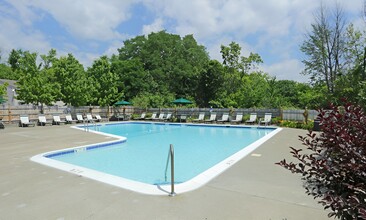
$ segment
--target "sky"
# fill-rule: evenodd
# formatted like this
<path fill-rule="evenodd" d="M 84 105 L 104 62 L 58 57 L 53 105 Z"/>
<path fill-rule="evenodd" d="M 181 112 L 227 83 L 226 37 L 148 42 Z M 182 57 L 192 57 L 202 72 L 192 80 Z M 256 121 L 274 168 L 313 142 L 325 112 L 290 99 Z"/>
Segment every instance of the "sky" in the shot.
<path fill-rule="evenodd" d="M 117 49 L 123 47 L 123 41 L 134 37 L 164 30 L 170 33 L 182 36 L 192 34 L 199 44 L 205 46 L 211 59 L 222 61 L 220 51 L 221 44 L 227 46 L 233 41 L 239 44 L 242 48 L 242 56 L 248 56 L 251 52 L 260 54 L 264 62 L 259 68 L 279 80 L 295 80 L 301 82 L 308 82 L 308 77 L 300 74 L 304 68 L 301 61 L 305 58 L 300 49 L 306 33 L 311 30 L 310 26 L 314 21 L 314 14 L 319 9 L 320 1 L 316 0 L 102 0 L 0 0 L 0 47 L 2 62 L 6 61 L 9 52 L 13 49 L 27 50 L 41 54 L 47 54 L 50 49 L 56 49 L 58 56 L 64 56 L 71 52 L 85 67 L 91 66 L 92 62 L 103 55 L 110 56 L 117 53 Z M 363 8 L 363 0 L 337 0 L 344 11 L 348 22 L 352 22 L 357 27 L 365 29 L 366 25 L 362 18 Z M 335 5 L 336 0 L 323 0 L 323 4 L 330 8 Z"/>

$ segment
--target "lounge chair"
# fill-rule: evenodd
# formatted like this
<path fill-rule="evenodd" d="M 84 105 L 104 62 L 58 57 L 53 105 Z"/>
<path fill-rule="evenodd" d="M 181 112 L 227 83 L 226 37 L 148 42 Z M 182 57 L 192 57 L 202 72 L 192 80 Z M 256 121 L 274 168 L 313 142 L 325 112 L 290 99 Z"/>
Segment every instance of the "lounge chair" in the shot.
<path fill-rule="evenodd" d="M 5 127 L 2 121 L 2 119 L 0 119 L 0 129 L 5 129 Z"/>
<path fill-rule="evenodd" d="M 123 120 L 121 121 L 129 120 L 131 116 L 132 115 L 130 115 L 123 113 L 122 114 L 118 114 L 113 117 L 117 118 L 118 121 Z"/>
<path fill-rule="evenodd" d="M 193 119 L 192 122 L 203 122 L 204 121 L 205 113 L 199 113 L 199 115 L 197 119 Z"/>
<path fill-rule="evenodd" d="M 251 113 L 250 116 L 249 120 L 246 120 L 246 123 L 253 124 L 257 121 L 257 114 L 255 113 Z"/>
<path fill-rule="evenodd" d="M 237 113 L 236 116 L 237 117 L 233 120 L 230 121 L 233 123 L 241 123 L 243 118 L 243 113 Z"/>
<path fill-rule="evenodd" d="M 47 121 L 46 116 L 42 114 L 38 116 L 38 125 L 40 126 L 44 126 L 48 124 L 48 125 L 52 125 L 52 121 Z"/>
<path fill-rule="evenodd" d="M 141 120 L 145 119 L 146 115 L 146 114 L 147 113 L 143 112 L 140 117 L 134 119 L 137 120 Z"/>
<path fill-rule="evenodd" d="M 87 115 L 86 113 L 86 118 L 87 122 L 88 122 L 92 123 L 96 121 L 97 120 L 93 119 L 92 115 L 88 113 Z"/>
<path fill-rule="evenodd" d="M 208 122 L 211 123 L 215 121 L 216 119 L 216 113 L 211 113 L 210 118 L 204 121 L 204 122 Z"/>
<path fill-rule="evenodd" d="M 20 116 L 19 127 L 22 127 L 35 126 L 35 123 L 29 121 L 29 117 L 26 115 L 22 115 Z"/>
<path fill-rule="evenodd" d="M 186 122 L 187 120 L 187 115 L 183 114 L 181 115 L 179 115 L 178 118 L 180 122 Z"/>
<path fill-rule="evenodd" d="M 104 121 L 104 119 L 99 115 L 101 114 L 97 114 L 93 115 L 95 116 L 95 121 L 100 122 Z"/>
<path fill-rule="evenodd" d="M 151 117 L 145 119 L 148 120 L 156 120 L 157 119 L 156 115 L 157 117 L 157 113 L 153 113 Z"/>
<path fill-rule="evenodd" d="M 164 121 L 168 121 L 171 120 L 172 114 L 173 113 L 167 113 L 166 117 L 162 120 Z"/>
<path fill-rule="evenodd" d="M 153 119 L 151 120 L 156 120 L 163 121 L 164 119 L 165 113 L 160 113 L 158 118 Z"/>
<path fill-rule="evenodd" d="M 264 124 L 266 126 L 271 123 L 272 113 L 265 113 L 264 119 L 262 120 L 260 120 L 260 124 Z"/>
<path fill-rule="evenodd" d="M 76 119 L 77 117 L 76 121 L 77 119 L 77 123 L 83 123 L 84 121 L 83 115 L 81 114 L 76 114 Z"/>
<path fill-rule="evenodd" d="M 74 120 L 70 114 L 69 114 L 65 116 L 66 123 L 68 123 L 72 124 L 73 122 L 77 122 L 77 120 Z"/>
<path fill-rule="evenodd" d="M 62 123 L 66 124 L 67 122 L 63 120 L 61 120 L 59 115 L 54 115 L 53 118 L 53 124 L 58 125 L 62 124 Z"/>
<path fill-rule="evenodd" d="M 223 113 L 222 118 L 216 121 L 219 123 L 222 123 L 230 121 L 229 120 L 229 113 Z"/>

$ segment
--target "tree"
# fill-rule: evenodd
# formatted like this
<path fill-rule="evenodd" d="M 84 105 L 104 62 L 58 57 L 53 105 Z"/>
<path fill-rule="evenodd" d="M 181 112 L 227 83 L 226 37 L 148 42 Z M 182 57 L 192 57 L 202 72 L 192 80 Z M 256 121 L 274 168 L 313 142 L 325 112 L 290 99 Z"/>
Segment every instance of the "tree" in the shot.
<path fill-rule="evenodd" d="M 142 108 L 152 107 L 153 108 L 158 108 L 171 106 L 171 101 L 175 98 L 174 94 L 170 93 L 167 93 L 162 95 L 158 94 L 146 93 L 140 93 L 140 94 L 133 98 L 132 101 L 134 105 Z"/>
<path fill-rule="evenodd" d="M 323 5 L 321 5 L 319 10 L 315 17 L 315 23 L 311 24 L 312 29 L 310 33 L 307 34 L 306 39 L 301 46 L 301 51 L 308 57 L 302 61 L 306 67 L 302 74 L 310 75 L 312 82 L 319 83 L 325 82 L 329 95 L 333 95 L 336 90 L 336 82 L 339 76 L 341 76 L 344 71 L 345 39 L 345 21 L 343 12 L 338 4 L 332 12 L 333 17 L 329 18 L 329 13 Z"/>
<path fill-rule="evenodd" d="M 0 79 L 5 79 L 14 80 L 18 79 L 18 77 L 16 73 L 8 66 L 6 64 L 0 63 Z"/>
<path fill-rule="evenodd" d="M 242 69 L 242 65 L 240 61 L 241 48 L 239 44 L 235 42 L 231 42 L 228 46 L 221 45 L 221 49 L 220 51 L 222 55 L 223 61 L 223 65 L 227 67 L 230 70 L 228 71 L 232 73 L 235 71 L 240 71 L 238 70 Z"/>
<path fill-rule="evenodd" d="M 364 46 L 366 43 L 366 33 L 358 30 L 351 24 L 347 29 L 346 35 L 347 37 L 345 58 L 346 62 L 347 70 L 346 74 L 338 79 L 337 83 L 337 87 L 339 88 L 336 92 L 336 97 L 347 98 L 349 101 L 363 105 L 365 107 L 363 100 L 364 97 L 362 96 L 365 82 L 366 80 L 366 47 Z"/>
<path fill-rule="evenodd" d="M 118 90 L 119 78 L 116 73 L 111 71 L 111 63 L 106 56 L 103 56 L 98 59 L 94 61 L 92 67 L 88 68 L 87 72 L 89 80 L 92 80 L 94 86 L 90 89 L 93 89 L 93 99 L 95 99 L 97 104 L 101 106 L 108 106 L 119 99 L 122 94 Z"/>
<path fill-rule="evenodd" d="M 23 51 L 20 49 L 17 50 L 13 49 L 12 50 L 9 55 L 8 60 L 8 62 L 12 70 L 15 71 L 18 69 L 19 69 L 20 64 L 19 62 L 22 56 L 24 56 L 24 51 Z"/>
<path fill-rule="evenodd" d="M 1 104 L 6 101 L 7 91 L 8 84 L 6 81 L 4 84 L 0 85 L 0 104 Z"/>
<path fill-rule="evenodd" d="M 225 107 L 237 107 L 245 105 L 244 96 L 248 96 L 248 92 L 252 92 L 245 87 L 247 87 L 246 83 L 250 83 L 248 76 L 252 74 L 256 75 L 255 70 L 258 64 L 262 62 L 261 57 L 257 54 L 252 53 L 247 57 L 241 56 L 241 48 L 239 44 L 232 41 L 228 46 L 221 45 L 221 52 L 223 60 L 223 64 L 225 69 L 223 83 L 224 91 L 222 94 L 221 105 Z"/>
<path fill-rule="evenodd" d="M 203 46 L 198 45 L 192 35 L 188 35 L 181 38 L 179 35 L 169 34 L 164 31 L 161 31 L 156 33 L 152 33 L 147 36 L 138 36 L 132 39 L 126 40 L 123 47 L 119 49 L 119 60 L 123 61 L 134 60 L 134 62 L 140 62 L 147 77 L 149 77 L 149 81 L 150 85 L 145 92 L 151 93 L 166 94 L 171 93 L 177 96 L 193 97 L 197 89 L 199 75 L 202 71 L 204 67 L 209 60 L 208 55 Z M 134 87 L 130 90 L 137 90 L 140 88 Z"/>
<path fill-rule="evenodd" d="M 43 68 L 48 69 L 50 69 L 52 67 L 52 63 L 53 63 L 57 60 L 56 55 L 57 53 L 55 49 L 51 49 L 48 53 L 47 55 L 40 55 L 41 58 L 43 62 L 42 61 Z"/>
<path fill-rule="evenodd" d="M 224 71 L 223 67 L 220 62 L 219 62 L 215 60 L 210 60 L 207 64 L 200 76 L 198 80 L 198 85 L 197 89 L 196 100 L 197 104 L 201 107 L 208 107 L 211 101 L 215 100 L 219 97 L 219 93 L 222 92 L 223 87 L 222 86 Z"/>
<path fill-rule="evenodd" d="M 92 92 L 94 91 L 93 82 L 91 79 L 88 79 L 85 71 L 82 65 L 76 60 L 72 54 L 69 54 L 65 57 L 61 57 L 54 62 L 52 66 L 54 70 L 55 76 L 57 81 L 60 85 L 60 95 L 59 99 L 67 104 L 74 106 L 81 106 L 89 104 L 93 101 Z"/>
<path fill-rule="evenodd" d="M 343 219 L 366 219 L 366 139 L 366 115 L 360 106 L 355 106 L 349 103 L 345 103 L 341 108 L 332 105 L 326 110 L 320 110 L 319 118 L 322 131 L 319 135 L 310 131 L 306 137 L 300 137 L 301 142 L 308 149 L 305 153 L 302 149 L 298 149 L 291 147 L 291 153 L 298 162 L 288 162 L 282 159 L 278 164 L 294 173 L 302 174 L 302 179 L 306 181 L 305 187 L 307 194 L 320 199 L 320 203 L 327 209 L 330 209 L 329 217 L 334 216 Z"/>
<path fill-rule="evenodd" d="M 254 72 L 252 73 L 247 75 L 243 77 L 241 81 L 242 85 L 242 89 L 238 93 L 234 94 L 237 98 L 236 99 L 238 104 L 237 107 L 251 108 L 256 107 L 263 107 L 264 102 L 263 101 L 266 96 L 266 92 L 268 87 L 268 84 L 269 76 L 260 72 Z"/>
<path fill-rule="evenodd" d="M 138 59 L 124 60 L 120 60 L 113 57 L 112 62 L 111 71 L 117 76 L 119 80 L 117 83 L 116 88 L 118 88 L 118 92 L 123 95 L 126 100 L 130 100 L 138 95 L 147 91 L 151 91 L 151 87 L 158 87 L 148 72 L 144 70 L 142 63 Z"/>
<path fill-rule="evenodd" d="M 39 65 L 37 65 L 37 53 L 31 53 L 25 50 L 21 55 L 17 62 L 17 70 L 21 76 L 17 82 L 18 87 L 17 92 L 17 99 L 24 101 L 26 103 L 31 103 L 36 105 L 41 104 L 41 113 L 43 113 L 43 108 L 44 104 L 49 105 L 56 100 L 59 93 L 59 85 L 55 81 L 54 77 L 53 72 L 50 68 L 42 68 L 42 63 Z"/>

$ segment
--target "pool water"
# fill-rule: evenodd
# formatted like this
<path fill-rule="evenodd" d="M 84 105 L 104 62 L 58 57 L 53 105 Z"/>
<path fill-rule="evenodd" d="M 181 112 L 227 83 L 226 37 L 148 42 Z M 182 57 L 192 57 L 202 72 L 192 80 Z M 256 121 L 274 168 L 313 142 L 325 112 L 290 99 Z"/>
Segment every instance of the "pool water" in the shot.
<path fill-rule="evenodd" d="M 194 190 L 202 186 L 243 158 L 281 130 L 281 128 L 267 127 L 249 127 L 233 125 L 206 125 L 182 123 L 119 122 L 89 126 L 72 126 L 72 128 L 95 133 L 116 138 L 116 140 L 42 153 L 32 157 L 31 160 L 35 162 L 81 176 L 126 189 L 145 194 L 154 195 L 163 195 L 172 194 L 173 189 L 170 185 L 170 165 L 168 157 L 170 143 L 174 146 L 175 156 L 175 193 L 182 193 Z"/>
<path fill-rule="evenodd" d="M 94 127 L 90 127 L 90 129 L 105 133 L 126 137 L 127 141 L 123 143 L 112 144 L 107 147 L 54 156 L 52 156 L 52 159 L 91 169 L 143 183 L 157 185 L 170 184 L 170 163 L 167 162 L 170 144 L 173 144 L 175 155 L 175 182 L 180 183 L 185 182 L 191 179 L 258 140 L 274 130 L 273 128 L 259 129 L 252 127 L 201 126 L 194 125 L 151 123 L 121 123 Z"/>

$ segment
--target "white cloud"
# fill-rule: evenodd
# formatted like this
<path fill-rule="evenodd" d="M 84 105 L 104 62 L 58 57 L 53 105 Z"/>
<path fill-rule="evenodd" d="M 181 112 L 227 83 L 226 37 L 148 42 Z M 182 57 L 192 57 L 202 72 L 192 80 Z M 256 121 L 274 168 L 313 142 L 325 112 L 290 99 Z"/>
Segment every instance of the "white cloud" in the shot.
<path fill-rule="evenodd" d="M 62 26 L 75 36 L 79 38 L 98 40 L 108 40 L 120 37 L 120 35 L 116 30 L 117 26 L 130 18 L 130 12 L 129 12 L 131 4 L 135 1 L 124 0 L 126 1 L 112 0 L 99 1 L 97 0 L 80 0 L 76 1 L 72 0 L 66 0 L 56 3 L 54 1 L 32 0 L 29 1 L 25 0 L 15 0 L 8 3 L 11 4 L 17 9 L 21 16 L 23 21 L 31 22 L 36 18 L 41 19 L 41 15 L 36 15 L 35 9 L 40 10 L 44 13 L 48 13 Z"/>
<path fill-rule="evenodd" d="M 0 25 L 4 31 L 0 31 L 0 43 L 2 52 L 9 53 L 13 49 L 21 49 L 25 50 L 36 51 L 40 53 L 44 53 L 48 51 L 51 46 L 47 41 L 44 35 L 40 32 L 35 30 L 24 28 L 24 26 L 20 25 L 18 21 L 10 18 L 2 17 L 0 14 Z"/>
<path fill-rule="evenodd" d="M 147 35 L 151 33 L 152 32 L 156 32 L 160 31 L 164 29 L 163 24 L 164 26 L 164 22 L 163 19 L 159 18 L 155 20 L 154 21 L 152 24 L 147 25 L 143 25 L 142 29 L 142 33 L 143 35 Z"/>
<path fill-rule="evenodd" d="M 71 0 L 66 0 L 62 1 L 62 5 L 56 4 L 52 1 L 35 0 L 32 5 L 47 11 L 49 13 L 63 26 L 77 37 L 88 39 L 101 40 L 108 40 L 120 37 L 120 34 L 115 30 L 118 25 L 129 19 L 130 15 L 129 11 L 130 7 L 131 1 L 125 1 L 111 0 L 107 1 L 89 0 L 81 0 L 77 1 Z"/>
<path fill-rule="evenodd" d="M 302 63 L 299 60 L 295 59 L 289 59 L 287 60 L 283 60 L 277 63 L 270 65 L 263 65 L 259 68 L 261 69 L 265 72 L 269 73 L 269 75 L 274 76 L 279 80 L 293 80 L 301 82 L 308 82 L 309 78 L 300 74 L 304 68 Z"/>

